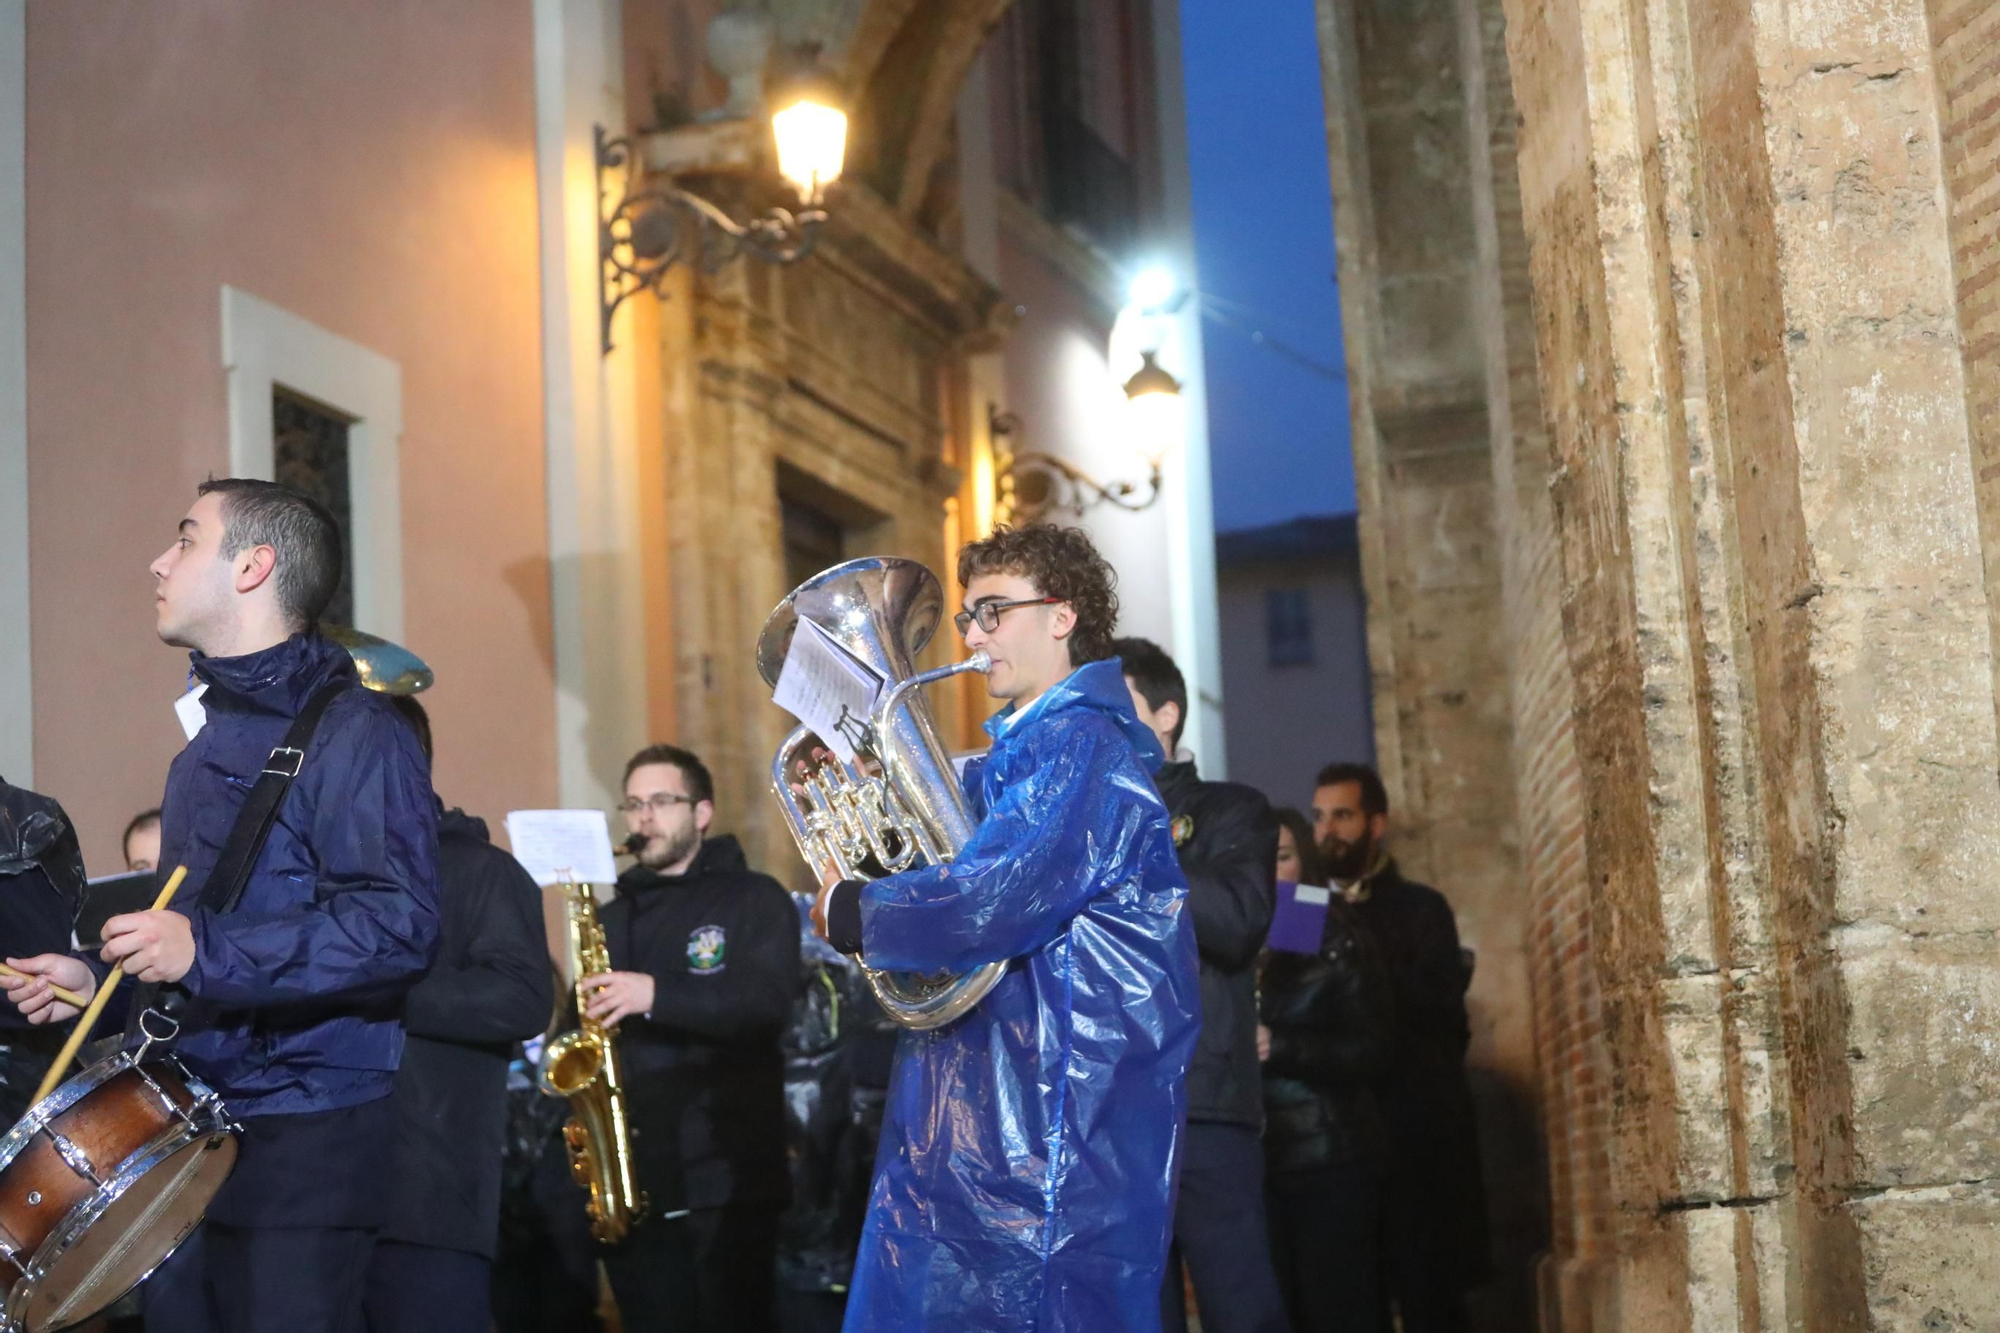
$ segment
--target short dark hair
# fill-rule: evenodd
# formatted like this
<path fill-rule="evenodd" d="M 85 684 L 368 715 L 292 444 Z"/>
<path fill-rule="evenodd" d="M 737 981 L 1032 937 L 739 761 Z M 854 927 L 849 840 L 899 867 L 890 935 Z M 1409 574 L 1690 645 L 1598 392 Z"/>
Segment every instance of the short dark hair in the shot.
<path fill-rule="evenodd" d="M 1371 765 L 1349 762 L 1334 762 L 1323 767 L 1316 778 L 1315 789 L 1352 782 L 1359 784 L 1363 812 L 1371 815 L 1388 813 L 1389 807 L 1386 789 L 1377 771 Z"/>
<path fill-rule="evenodd" d="M 1138 636 L 1115 639 L 1111 648 L 1121 662 L 1123 672 L 1151 708 L 1157 710 L 1169 701 L 1176 704 L 1180 713 L 1170 739 L 1177 748 L 1187 720 L 1188 704 L 1185 678 L 1171 656 L 1150 640 Z"/>
<path fill-rule="evenodd" d="M 220 495 L 224 527 L 222 556 L 231 560 L 247 548 L 268 544 L 276 554 L 274 577 L 279 606 L 293 633 L 312 629 L 338 590 L 344 562 L 343 541 L 337 522 L 324 505 L 291 488 L 272 481 L 240 478 L 209 479 L 197 487 L 198 496 Z"/>
<path fill-rule="evenodd" d="M 421 749 L 427 761 L 434 759 L 432 730 L 427 711 L 414 696 L 405 694 L 392 694 L 387 697 L 395 709 L 411 727 L 416 734 Z"/>
<path fill-rule="evenodd" d="M 141 811 L 130 820 L 124 830 L 121 840 L 121 852 L 128 848 L 131 836 L 149 824 L 160 823 L 162 813 L 160 808 L 155 807 Z"/>
<path fill-rule="evenodd" d="M 1042 595 L 1068 602 L 1076 613 L 1076 625 L 1068 640 L 1071 664 L 1077 666 L 1110 657 L 1119 608 L 1115 573 L 1082 529 L 1037 524 L 1019 528 L 1000 526 L 990 536 L 967 544 L 959 551 L 957 573 L 961 588 L 981 574 L 1013 574 L 1028 579 Z"/>
<path fill-rule="evenodd" d="M 655 744 L 638 751 L 627 763 L 621 783 L 621 787 L 639 767 L 656 764 L 667 764 L 679 769 L 689 790 L 687 794 L 696 800 L 713 802 L 713 782 L 709 768 L 691 751 L 669 744 Z"/>
<path fill-rule="evenodd" d="M 1288 807 L 1277 807 L 1272 811 L 1278 823 L 1292 832 L 1295 847 L 1300 863 L 1300 883 L 1310 885 L 1324 884 L 1326 877 L 1312 824 L 1301 811 Z"/>

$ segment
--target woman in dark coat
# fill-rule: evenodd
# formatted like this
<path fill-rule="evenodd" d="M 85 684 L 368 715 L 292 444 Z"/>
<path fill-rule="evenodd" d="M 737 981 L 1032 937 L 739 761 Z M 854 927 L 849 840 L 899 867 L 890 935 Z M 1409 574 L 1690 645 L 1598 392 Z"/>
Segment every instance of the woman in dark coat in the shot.
<path fill-rule="evenodd" d="M 1380 1277 L 1382 1123 L 1374 1089 L 1388 1052 L 1393 1017 L 1388 983 L 1372 945 L 1340 894 L 1331 893 L 1316 953 L 1271 950 L 1266 957 L 1261 984 L 1259 1047 L 1263 1060 L 1268 1222 L 1280 1284 L 1292 1325 L 1300 1333 L 1379 1333 L 1389 1323 Z M 1297 811 L 1281 810 L 1278 879 L 1310 886 L 1321 880 L 1310 827 Z"/>

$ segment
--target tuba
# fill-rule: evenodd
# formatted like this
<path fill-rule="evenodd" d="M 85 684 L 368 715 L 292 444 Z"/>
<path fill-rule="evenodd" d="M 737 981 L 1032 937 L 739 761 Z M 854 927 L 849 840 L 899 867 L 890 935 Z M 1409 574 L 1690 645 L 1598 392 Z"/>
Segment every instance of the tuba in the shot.
<path fill-rule="evenodd" d="M 814 762 L 818 739 L 807 726 L 793 730 L 773 757 L 772 787 L 802 855 L 817 877 L 831 870 L 844 879 L 862 879 L 952 860 L 975 827 L 923 686 L 958 674 L 988 669 L 984 653 L 955 665 L 919 673 L 913 660 L 935 632 L 943 613 L 943 592 L 934 574 L 917 562 L 889 556 L 844 562 L 808 580 L 778 604 L 759 637 L 758 672 L 775 688 L 800 618 L 812 620 L 849 654 L 881 675 L 885 681 L 852 766 L 831 755 Z M 888 1015 L 901 1026 L 922 1031 L 949 1023 L 978 1004 L 1006 971 L 1002 960 L 961 975 L 893 972 L 863 968 L 869 984 Z"/>
<path fill-rule="evenodd" d="M 575 976 L 579 1027 L 552 1039 L 542 1051 L 537 1084 L 546 1095 L 568 1098 L 572 1111 L 563 1131 L 575 1179 L 589 1190 L 587 1206 L 594 1238 L 609 1245 L 622 1239 L 644 1213 L 648 1203 L 636 1184 L 630 1138 L 630 1128 L 617 1049 L 611 1031 L 587 1013 L 583 978 L 610 971 L 610 957 L 589 884 L 573 883 L 563 871 L 561 881 Z"/>

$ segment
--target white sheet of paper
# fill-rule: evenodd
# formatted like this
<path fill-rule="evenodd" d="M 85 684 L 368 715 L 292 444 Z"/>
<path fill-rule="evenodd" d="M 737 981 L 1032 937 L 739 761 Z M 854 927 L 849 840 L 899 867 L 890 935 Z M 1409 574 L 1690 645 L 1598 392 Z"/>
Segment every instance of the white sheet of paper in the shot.
<path fill-rule="evenodd" d="M 617 880 L 607 816 L 601 809 L 513 810 L 505 819 L 513 855 L 544 888 L 558 882 L 559 872 L 567 871 L 575 883 L 611 884 Z"/>
<path fill-rule="evenodd" d="M 885 681 L 877 672 L 849 655 L 815 622 L 800 619 L 772 700 L 813 730 L 843 761 L 851 763 L 856 759 L 855 741 L 860 738 Z"/>
<path fill-rule="evenodd" d="M 1300 884 L 1296 886 L 1294 895 L 1295 901 L 1311 905 L 1326 906 L 1330 903 L 1331 892 L 1328 888 Z"/>

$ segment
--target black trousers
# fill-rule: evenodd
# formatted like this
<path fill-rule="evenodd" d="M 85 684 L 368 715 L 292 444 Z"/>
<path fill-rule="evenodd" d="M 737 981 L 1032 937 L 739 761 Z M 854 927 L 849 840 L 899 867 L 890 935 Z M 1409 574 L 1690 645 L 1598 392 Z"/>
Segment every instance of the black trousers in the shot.
<path fill-rule="evenodd" d="M 718 1209 L 699 1210 L 682 1217 L 648 1219 L 633 1229 L 626 1240 L 601 1252 L 626 1333 L 774 1333 L 776 1326 L 775 1262 L 781 1206 L 765 1203 L 733 1203 Z"/>
<path fill-rule="evenodd" d="M 490 1262 L 482 1255 L 451 1249 L 378 1239 L 372 1253 L 366 1277 L 364 1308 L 368 1333 L 490 1333 Z"/>
<path fill-rule="evenodd" d="M 597 1248 L 590 1236 L 584 1193 L 574 1179 L 560 1134 L 549 1137 L 528 1178 L 503 1193 L 500 1238 L 492 1273 L 490 1305 L 497 1333 L 600 1333 Z"/>
<path fill-rule="evenodd" d="M 1163 1333 L 1184 1333 L 1187 1326 L 1181 1270 L 1183 1261 L 1192 1279 L 1203 1333 L 1287 1333 L 1287 1322 L 1268 1243 L 1262 1187 L 1264 1160 L 1259 1131 L 1249 1126 L 1191 1121 L 1187 1127 L 1171 1249 L 1161 1296 Z"/>
<path fill-rule="evenodd" d="M 363 1293 L 375 1232 L 362 1228 L 226 1226 L 210 1220 L 199 1227 L 144 1285 L 144 1328 L 154 1333 L 363 1333 Z"/>
<path fill-rule="evenodd" d="M 1382 1191 L 1375 1170 L 1356 1163 L 1289 1173 L 1273 1178 L 1267 1191 L 1270 1234 L 1284 1304 L 1295 1333 L 1386 1333 L 1390 1326 L 1381 1278 Z"/>
<path fill-rule="evenodd" d="M 1461 1275 L 1464 1267 L 1440 1246 L 1432 1217 L 1426 1211 L 1425 1196 L 1415 1190 L 1397 1190 L 1385 1203 L 1385 1270 L 1388 1297 L 1392 1298 L 1400 1320 L 1401 1333 L 1468 1333 L 1470 1324 Z"/>

